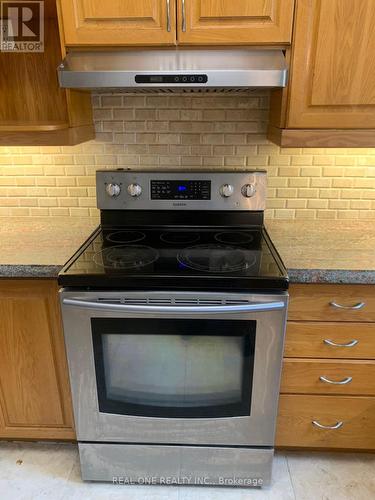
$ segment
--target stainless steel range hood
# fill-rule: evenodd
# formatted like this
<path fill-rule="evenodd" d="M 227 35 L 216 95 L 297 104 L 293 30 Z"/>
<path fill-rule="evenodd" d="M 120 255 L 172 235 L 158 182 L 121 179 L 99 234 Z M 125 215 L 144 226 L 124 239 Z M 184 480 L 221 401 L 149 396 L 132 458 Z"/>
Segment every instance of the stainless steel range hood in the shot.
<path fill-rule="evenodd" d="M 133 92 L 144 92 L 155 91 L 162 92 L 216 90 L 228 91 L 233 90 L 239 91 L 251 88 L 261 88 L 284 87 L 287 81 L 287 66 L 282 50 L 253 50 L 245 49 L 212 50 L 182 49 L 119 51 L 103 52 L 70 52 L 58 69 L 60 86 L 64 88 L 110 90 Z"/>

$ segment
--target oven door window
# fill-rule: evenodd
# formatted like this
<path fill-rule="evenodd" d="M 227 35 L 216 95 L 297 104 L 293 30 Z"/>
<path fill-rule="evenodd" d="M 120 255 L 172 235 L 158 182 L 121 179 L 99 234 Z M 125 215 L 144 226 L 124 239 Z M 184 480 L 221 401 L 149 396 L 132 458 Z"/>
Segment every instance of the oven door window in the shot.
<path fill-rule="evenodd" d="M 99 408 L 100 412 L 128 415 L 175 418 L 212 418 L 250 415 L 256 325 L 256 321 L 234 320 L 172 319 L 120 319 L 92 318 L 92 330 Z"/>

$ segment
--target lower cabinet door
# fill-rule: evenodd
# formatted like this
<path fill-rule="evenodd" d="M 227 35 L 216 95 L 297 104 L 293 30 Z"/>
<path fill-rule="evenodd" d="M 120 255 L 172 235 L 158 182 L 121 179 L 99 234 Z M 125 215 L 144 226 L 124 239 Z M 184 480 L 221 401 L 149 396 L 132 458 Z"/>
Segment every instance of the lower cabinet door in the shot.
<path fill-rule="evenodd" d="M 371 450 L 375 449 L 375 397 L 359 397 L 300 395 L 280 395 L 276 438 L 276 446 L 283 447 L 296 447 L 336 449 L 356 449 Z"/>
<path fill-rule="evenodd" d="M 58 298 L 58 289 L 55 280 L 32 280 L 0 280 L 0 438 L 61 439 L 75 439 L 67 365 Z"/>

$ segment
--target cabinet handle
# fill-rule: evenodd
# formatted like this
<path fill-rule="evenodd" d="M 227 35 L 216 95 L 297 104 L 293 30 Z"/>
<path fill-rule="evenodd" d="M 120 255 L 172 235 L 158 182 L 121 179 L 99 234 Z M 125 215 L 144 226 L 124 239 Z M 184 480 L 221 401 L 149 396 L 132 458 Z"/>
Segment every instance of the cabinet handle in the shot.
<path fill-rule="evenodd" d="M 339 304 L 333 301 L 334 302 L 330 302 L 330 306 L 334 307 L 334 308 L 350 310 L 359 310 L 366 306 L 365 302 L 360 302 L 352 306 L 347 306 Z"/>
<path fill-rule="evenodd" d="M 171 30 L 171 26 L 170 9 L 170 0 L 166 0 L 167 14 L 167 31 L 170 32 Z"/>
<path fill-rule="evenodd" d="M 354 339 L 349 342 L 344 344 L 336 343 L 329 339 L 324 339 L 323 342 L 328 345 L 335 347 L 353 347 L 359 343 L 359 341 L 355 339 Z"/>
<path fill-rule="evenodd" d="M 324 376 L 320 376 L 319 379 L 320 381 L 331 384 L 338 385 L 344 385 L 348 384 L 352 381 L 352 377 L 350 376 L 343 379 L 339 381 L 334 381 Z"/>
<path fill-rule="evenodd" d="M 335 430 L 340 428 L 343 426 L 344 422 L 342 421 L 338 421 L 336 424 L 329 426 L 321 424 L 318 421 L 314 420 L 313 419 L 312 424 L 315 426 L 321 429 L 331 430 Z"/>
<path fill-rule="evenodd" d="M 181 0 L 182 16 L 182 32 L 186 32 L 186 19 L 185 4 L 185 0 Z"/>

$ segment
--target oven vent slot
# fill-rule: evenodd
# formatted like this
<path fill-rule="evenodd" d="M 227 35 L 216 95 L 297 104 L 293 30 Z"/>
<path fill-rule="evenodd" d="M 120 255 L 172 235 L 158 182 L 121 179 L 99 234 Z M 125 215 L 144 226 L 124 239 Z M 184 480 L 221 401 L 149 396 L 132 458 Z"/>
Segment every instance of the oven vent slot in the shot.
<path fill-rule="evenodd" d="M 184 298 L 178 298 L 170 299 L 161 297 L 159 298 L 123 297 L 118 298 L 114 297 L 109 298 L 105 297 L 100 297 L 96 300 L 101 303 L 118 304 L 145 305 L 157 305 L 164 306 L 168 305 L 189 306 L 204 306 L 237 305 L 249 304 L 249 300 L 243 299 L 224 299 Z"/>

